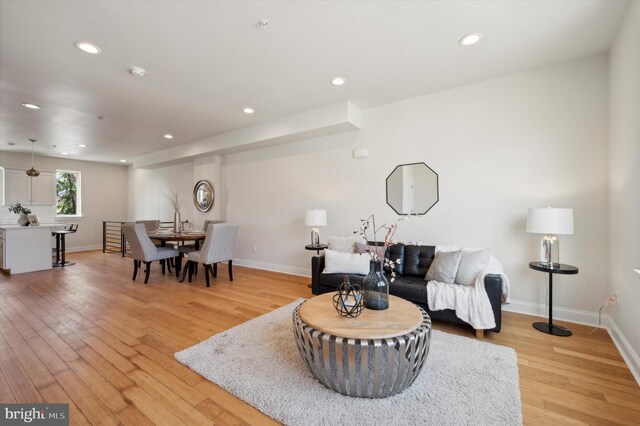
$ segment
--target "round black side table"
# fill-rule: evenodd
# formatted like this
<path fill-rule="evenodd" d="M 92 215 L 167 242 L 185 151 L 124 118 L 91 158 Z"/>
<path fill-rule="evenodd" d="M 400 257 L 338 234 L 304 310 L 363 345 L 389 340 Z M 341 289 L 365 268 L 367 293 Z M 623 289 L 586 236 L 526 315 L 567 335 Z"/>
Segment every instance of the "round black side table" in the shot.
<path fill-rule="evenodd" d="M 565 264 L 553 264 L 553 268 L 540 262 L 536 261 L 537 262 L 530 262 L 529 266 L 531 269 L 543 272 L 547 272 L 549 277 L 549 316 L 548 323 L 542 322 L 536 322 L 532 324 L 534 328 L 542 332 L 553 335 L 567 337 L 572 335 L 571 331 L 561 326 L 553 324 L 552 315 L 553 289 L 553 274 L 564 274 L 569 275 L 578 274 L 579 270 L 577 267 Z"/>
<path fill-rule="evenodd" d="M 317 253 L 318 256 L 321 249 L 322 251 L 328 247 L 326 244 L 321 244 L 315 245 L 309 244 L 311 245 L 306 245 L 305 248 L 307 250 L 315 250 Z"/>
<path fill-rule="evenodd" d="M 306 245 L 305 248 L 307 250 L 315 250 L 317 253 L 318 256 L 320 254 L 320 250 L 323 250 L 329 247 L 325 244 L 317 244 L 319 245 L 312 244 L 308 244 L 310 245 Z M 307 288 L 311 288 L 313 284 L 309 284 Z"/>

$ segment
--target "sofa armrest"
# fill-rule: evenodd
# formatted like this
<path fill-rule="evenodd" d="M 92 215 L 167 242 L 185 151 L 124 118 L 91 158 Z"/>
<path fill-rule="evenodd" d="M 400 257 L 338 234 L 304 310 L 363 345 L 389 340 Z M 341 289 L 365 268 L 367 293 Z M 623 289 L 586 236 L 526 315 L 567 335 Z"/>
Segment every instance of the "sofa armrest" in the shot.
<path fill-rule="evenodd" d="M 501 313 L 502 291 L 502 277 L 498 274 L 486 274 L 484 282 L 486 291 L 490 301 L 495 320 L 496 327 L 490 331 L 499 332 L 501 328 Z"/>
<path fill-rule="evenodd" d="M 316 295 L 320 294 L 319 291 L 319 277 L 320 273 L 324 270 L 325 264 L 325 255 L 317 255 L 312 257 L 312 266 L 311 270 L 312 286 L 312 293 Z"/>

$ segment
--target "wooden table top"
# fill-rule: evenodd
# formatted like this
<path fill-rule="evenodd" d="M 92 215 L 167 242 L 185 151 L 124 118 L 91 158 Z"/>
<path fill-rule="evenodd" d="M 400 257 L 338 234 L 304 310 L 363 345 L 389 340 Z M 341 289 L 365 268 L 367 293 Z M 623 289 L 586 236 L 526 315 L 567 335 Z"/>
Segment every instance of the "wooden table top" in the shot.
<path fill-rule="evenodd" d="M 364 309 L 362 314 L 355 318 L 344 318 L 335 310 L 332 300 L 334 293 L 326 293 L 307 300 L 301 306 L 299 314 L 302 321 L 313 328 L 328 334 L 341 337 L 363 339 L 377 339 L 395 337 L 410 333 L 421 325 L 423 318 L 420 309 L 414 304 L 398 297 L 390 296 L 389 308 L 381 311 Z"/>
<path fill-rule="evenodd" d="M 193 241 L 204 240 L 206 236 L 206 233 L 177 233 L 169 232 L 171 233 L 162 232 L 160 233 L 150 233 L 148 234 L 151 239 L 161 240 L 168 241 Z"/>

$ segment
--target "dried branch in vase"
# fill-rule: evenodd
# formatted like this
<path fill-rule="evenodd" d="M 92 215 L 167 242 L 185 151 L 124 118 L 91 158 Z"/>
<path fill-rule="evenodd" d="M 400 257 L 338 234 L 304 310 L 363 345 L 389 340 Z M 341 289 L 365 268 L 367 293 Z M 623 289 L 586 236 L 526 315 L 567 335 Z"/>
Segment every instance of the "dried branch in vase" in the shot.
<path fill-rule="evenodd" d="M 382 263 L 384 267 L 388 267 L 391 274 L 391 282 L 395 281 L 395 266 L 401 263 L 401 259 L 391 260 L 385 256 L 388 247 L 396 243 L 393 238 L 398 227 L 399 222 L 409 220 L 409 215 L 400 216 L 396 221 L 389 225 L 383 223 L 380 227 L 376 227 L 375 219 L 375 215 L 373 214 L 365 219 L 361 219 L 361 224 L 359 229 L 353 233 L 362 236 L 367 243 L 366 252 L 370 255 L 372 260 L 377 261 Z M 382 248 L 379 252 L 377 248 L 378 244 L 377 234 L 382 231 L 385 232 Z M 371 230 L 373 233 L 373 240 L 374 244 L 373 249 L 368 244 Z"/>
<path fill-rule="evenodd" d="M 167 197 L 171 203 L 173 207 L 175 212 L 177 213 L 181 210 L 180 209 L 182 202 L 176 192 L 172 190 L 171 192 Z"/>

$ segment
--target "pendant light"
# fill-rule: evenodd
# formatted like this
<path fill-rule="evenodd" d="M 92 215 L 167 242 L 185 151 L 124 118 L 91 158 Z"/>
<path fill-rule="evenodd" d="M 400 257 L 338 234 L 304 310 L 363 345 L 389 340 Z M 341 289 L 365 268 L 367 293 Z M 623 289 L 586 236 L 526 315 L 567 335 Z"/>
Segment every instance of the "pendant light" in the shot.
<path fill-rule="evenodd" d="M 40 174 L 40 172 L 34 168 L 34 145 L 37 140 L 33 139 L 29 139 L 32 143 L 32 165 L 31 169 L 27 170 L 26 174 L 31 177 L 38 177 Z"/>

